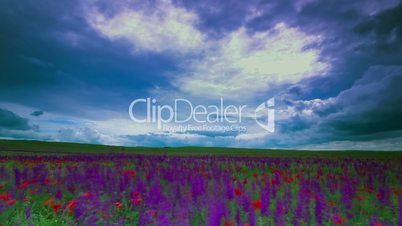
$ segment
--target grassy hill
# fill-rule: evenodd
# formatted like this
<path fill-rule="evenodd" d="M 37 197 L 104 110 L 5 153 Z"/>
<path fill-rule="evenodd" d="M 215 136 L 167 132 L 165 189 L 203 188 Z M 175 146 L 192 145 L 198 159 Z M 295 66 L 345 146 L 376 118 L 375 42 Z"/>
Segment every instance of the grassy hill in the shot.
<path fill-rule="evenodd" d="M 353 151 L 349 150 L 339 151 L 309 151 L 274 149 L 256 149 L 234 148 L 210 147 L 176 147 L 162 148 L 140 147 L 130 147 L 103 145 L 60 142 L 30 141 L 26 140 L 0 140 L 0 154 L 85 154 L 108 154 L 115 153 L 138 154 L 165 155 L 229 155 L 252 156 L 283 157 L 339 157 L 343 158 L 347 157 L 370 158 L 393 158 L 397 160 L 402 159 L 402 151 Z"/>

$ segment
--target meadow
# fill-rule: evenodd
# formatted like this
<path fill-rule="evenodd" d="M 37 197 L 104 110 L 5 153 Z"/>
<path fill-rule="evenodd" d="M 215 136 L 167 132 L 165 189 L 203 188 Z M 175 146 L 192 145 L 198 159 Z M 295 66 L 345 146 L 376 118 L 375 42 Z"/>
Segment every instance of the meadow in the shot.
<path fill-rule="evenodd" d="M 203 148 L 132 148 L 61 143 L 54 143 L 23 141 L 0 141 L 0 225 L 225 225 L 376 225 L 402 225 L 402 163 L 401 152 L 318 152 L 299 151 Z"/>

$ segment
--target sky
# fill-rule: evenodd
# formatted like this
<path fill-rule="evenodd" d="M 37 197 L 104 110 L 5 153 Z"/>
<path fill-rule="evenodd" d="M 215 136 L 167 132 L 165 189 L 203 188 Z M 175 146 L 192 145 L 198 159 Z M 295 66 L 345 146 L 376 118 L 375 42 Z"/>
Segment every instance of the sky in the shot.
<path fill-rule="evenodd" d="M 389 0 L 353 1 L 340 0 L 216 1 L 165 0 L 139 1 L 66 0 L 54 1 L 49 0 L 20 2 L 4 0 L 0 9 L 0 138 L 75 142 L 135 146 L 211 146 L 256 148 L 378 150 L 402 150 L 402 2 Z M 242 130 L 220 131 L 196 127 L 190 130 L 178 131 L 158 128 L 155 123 L 139 123 L 132 120 L 128 112 L 132 100 L 150 98 L 157 100 L 155 106 L 172 105 L 176 99 L 185 99 L 195 105 L 218 105 L 222 99 L 225 105 L 245 106 L 241 123 Z M 267 131 L 256 122 L 255 108 L 271 98 L 275 98 L 275 131 Z M 146 117 L 145 104 L 135 106 L 135 114 L 140 118 Z M 186 114 L 185 106 L 174 113 L 182 116 Z M 166 122 L 170 127 L 183 125 L 177 122 Z M 206 125 L 193 120 L 189 124 L 193 126 Z M 231 126 L 231 122 L 226 121 L 216 126 Z M 224 116 L 218 112 L 213 116 L 218 119 Z M 162 116 L 166 117 L 169 112 L 165 111 Z"/>

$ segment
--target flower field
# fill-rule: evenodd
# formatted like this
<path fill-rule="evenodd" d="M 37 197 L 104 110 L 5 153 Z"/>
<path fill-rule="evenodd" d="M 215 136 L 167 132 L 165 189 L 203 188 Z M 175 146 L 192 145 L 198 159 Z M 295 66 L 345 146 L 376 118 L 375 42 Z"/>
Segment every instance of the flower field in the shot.
<path fill-rule="evenodd" d="M 402 225 L 402 167 L 400 159 L 320 158 L 281 158 L 221 156 L 155 156 L 118 154 L 80 155 L 50 155 L 0 156 L 0 225 L 226 225 L 395 225 Z"/>

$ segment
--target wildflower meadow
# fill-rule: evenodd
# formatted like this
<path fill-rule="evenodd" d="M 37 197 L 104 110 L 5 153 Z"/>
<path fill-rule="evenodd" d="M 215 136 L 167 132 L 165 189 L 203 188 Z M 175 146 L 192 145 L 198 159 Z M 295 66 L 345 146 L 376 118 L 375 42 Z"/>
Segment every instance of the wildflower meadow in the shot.
<path fill-rule="evenodd" d="M 75 154 L 71 155 L 5 155 L 0 157 L 0 225 L 212 225 L 242 225 L 247 226 L 264 225 L 402 225 L 402 178 L 400 159 L 320 158 L 285 158 L 228 156 L 222 155 L 172 156 L 116 154 Z"/>

